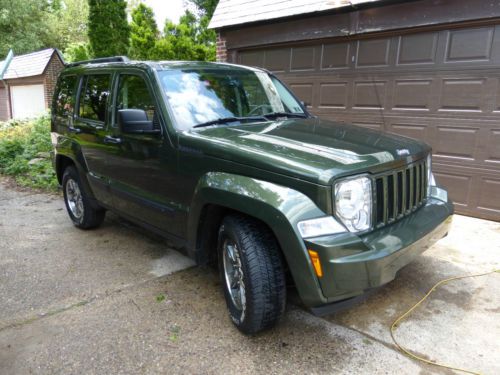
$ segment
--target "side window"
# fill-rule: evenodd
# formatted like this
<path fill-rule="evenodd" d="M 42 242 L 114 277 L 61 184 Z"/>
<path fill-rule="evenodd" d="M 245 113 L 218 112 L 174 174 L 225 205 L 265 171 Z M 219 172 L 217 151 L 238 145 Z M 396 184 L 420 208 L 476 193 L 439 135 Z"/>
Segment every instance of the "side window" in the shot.
<path fill-rule="evenodd" d="M 118 93 L 116 101 L 116 111 L 123 109 L 141 109 L 146 112 L 149 121 L 153 121 L 154 128 L 158 129 L 160 128 L 154 100 L 150 92 L 144 79 L 136 75 L 121 74 L 119 78 Z"/>
<path fill-rule="evenodd" d="M 83 118 L 101 122 L 105 122 L 106 118 L 106 110 L 107 102 L 110 92 L 111 75 L 105 74 L 101 74 L 101 75 L 87 76 L 84 81 L 80 97 L 79 116 Z"/>
<path fill-rule="evenodd" d="M 54 111 L 56 115 L 61 116 L 65 116 L 73 114 L 75 103 L 75 92 L 77 81 L 77 76 L 64 76 L 59 80 L 58 87 L 56 91 L 55 99 L 54 104 Z"/>

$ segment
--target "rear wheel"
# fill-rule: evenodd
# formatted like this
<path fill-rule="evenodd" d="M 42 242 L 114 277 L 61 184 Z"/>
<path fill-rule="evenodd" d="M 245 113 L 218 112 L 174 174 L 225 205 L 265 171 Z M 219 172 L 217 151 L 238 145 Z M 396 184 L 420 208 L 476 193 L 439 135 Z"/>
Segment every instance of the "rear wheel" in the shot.
<path fill-rule="evenodd" d="M 78 228 L 87 229 L 98 227 L 103 221 L 105 216 L 105 209 L 97 209 L 92 206 L 88 195 L 82 185 L 80 177 L 75 167 L 73 166 L 68 166 L 64 172 L 62 182 L 65 205 L 68 213 L 74 225 L 78 227 Z"/>
<path fill-rule="evenodd" d="M 224 218 L 218 234 L 218 254 L 220 275 L 224 290 L 225 297 L 231 319 L 240 331 L 247 334 L 255 333 L 275 325 L 284 312 L 286 299 L 286 288 L 283 262 L 276 239 L 268 228 L 256 220 L 240 215 L 231 215 Z"/>

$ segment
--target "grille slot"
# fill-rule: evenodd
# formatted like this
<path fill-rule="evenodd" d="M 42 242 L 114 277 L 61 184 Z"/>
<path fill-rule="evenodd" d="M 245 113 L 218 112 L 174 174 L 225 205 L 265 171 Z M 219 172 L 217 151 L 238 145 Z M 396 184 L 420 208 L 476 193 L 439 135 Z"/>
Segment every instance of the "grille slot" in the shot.
<path fill-rule="evenodd" d="M 397 170 L 390 173 L 375 177 L 375 198 L 374 217 L 375 221 L 374 226 L 379 227 L 386 225 L 412 212 L 422 205 L 425 201 L 427 188 L 427 171 L 426 162 L 422 161 L 405 167 L 404 169 Z"/>

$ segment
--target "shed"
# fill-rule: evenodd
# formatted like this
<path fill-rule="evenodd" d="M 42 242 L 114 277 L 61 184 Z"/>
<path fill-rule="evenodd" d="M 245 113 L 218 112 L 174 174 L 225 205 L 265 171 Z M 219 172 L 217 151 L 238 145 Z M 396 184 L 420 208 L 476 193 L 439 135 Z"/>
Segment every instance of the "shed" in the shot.
<path fill-rule="evenodd" d="M 217 32 L 217 60 L 263 67 L 275 73 L 308 105 L 311 112 L 327 119 L 350 122 L 362 126 L 417 138 L 427 142 L 433 147 L 433 167 L 437 182 L 447 187 L 458 213 L 500 221 L 500 0 L 347 1 L 293 0 L 220 0 L 210 24 Z"/>
<path fill-rule="evenodd" d="M 13 57 L 7 66 L 0 83 L 0 121 L 5 121 L 14 118 L 24 118 L 37 116 L 45 112 L 50 106 L 51 99 L 53 94 L 57 78 L 64 65 L 64 59 L 58 50 L 50 48 L 31 53 Z"/>

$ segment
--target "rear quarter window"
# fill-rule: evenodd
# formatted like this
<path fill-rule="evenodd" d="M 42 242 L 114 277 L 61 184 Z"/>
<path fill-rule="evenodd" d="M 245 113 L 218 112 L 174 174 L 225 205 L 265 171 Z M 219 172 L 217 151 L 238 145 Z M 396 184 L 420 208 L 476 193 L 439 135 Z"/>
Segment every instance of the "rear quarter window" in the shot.
<path fill-rule="evenodd" d="M 90 75 L 85 77 L 84 80 L 80 96 L 79 117 L 95 121 L 102 122 L 106 122 L 106 110 L 108 99 L 110 92 L 111 75 L 107 74 L 101 74 L 97 75 Z"/>
<path fill-rule="evenodd" d="M 54 113 L 59 116 L 68 116 L 73 114 L 76 100 L 76 86 L 78 81 L 78 77 L 73 75 L 61 77 L 58 83 L 54 100 Z"/>

